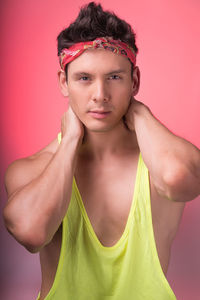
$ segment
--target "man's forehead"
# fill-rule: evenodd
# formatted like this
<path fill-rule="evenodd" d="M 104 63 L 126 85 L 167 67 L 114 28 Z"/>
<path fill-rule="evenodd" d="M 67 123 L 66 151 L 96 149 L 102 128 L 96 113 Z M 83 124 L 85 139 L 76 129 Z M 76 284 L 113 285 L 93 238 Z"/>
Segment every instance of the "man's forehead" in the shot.
<path fill-rule="evenodd" d="M 88 73 L 97 71 L 97 70 L 101 71 L 106 74 L 117 72 L 129 72 L 130 68 L 131 68 L 131 64 L 128 59 L 118 54 L 110 52 L 110 51 L 103 49 L 96 49 L 94 50 L 88 50 L 86 51 L 68 65 L 68 70 L 72 73 L 77 73 L 84 72 Z"/>

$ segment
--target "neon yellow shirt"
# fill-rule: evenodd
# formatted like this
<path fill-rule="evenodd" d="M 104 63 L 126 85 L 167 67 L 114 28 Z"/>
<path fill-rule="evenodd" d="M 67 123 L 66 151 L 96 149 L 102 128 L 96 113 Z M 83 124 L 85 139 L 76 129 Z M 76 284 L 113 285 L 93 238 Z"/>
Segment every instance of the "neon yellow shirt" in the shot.
<path fill-rule="evenodd" d="M 53 285 L 45 300 L 138 300 L 175 300 L 176 298 L 162 270 L 157 253 L 152 224 L 149 179 L 148 170 L 144 163 L 140 153 L 138 164 L 134 193 L 128 219 L 123 234 L 117 243 L 111 247 L 106 247 L 101 244 L 95 233 L 88 217 L 74 178 L 71 198 L 67 212 L 63 220 L 62 227 L 62 240 L 61 251 L 57 270 Z M 58 138 L 59 144 L 61 139 L 61 133 L 59 133 Z"/>

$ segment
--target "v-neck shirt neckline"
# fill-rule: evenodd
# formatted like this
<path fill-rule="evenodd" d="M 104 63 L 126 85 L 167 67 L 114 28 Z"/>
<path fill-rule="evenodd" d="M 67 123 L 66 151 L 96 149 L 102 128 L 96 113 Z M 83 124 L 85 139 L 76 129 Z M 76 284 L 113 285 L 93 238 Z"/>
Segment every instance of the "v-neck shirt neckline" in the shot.
<path fill-rule="evenodd" d="M 110 246 L 104 246 L 100 241 L 96 234 L 88 215 L 85 207 L 79 190 L 76 182 L 75 175 L 73 178 L 74 190 L 76 194 L 78 202 L 82 215 L 91 234 L 98 245 L 102 248 L 108 250 L 112 250 L 118 247 L 123 241 L 126 237 L 128 233 L 130 227 L 130 223 L 133 218 L 132 218 L 136 205 L 137 197 L 136 199 L 137 191 L 137 190 L 139 186 L 140 169 L 139 167 L 141 159 L 141 153 L 139 153 L 138 158 L 137 164 L 137 168 L 133 193 L 130 207 L 128 216 L 125 227 L 121 236 L 119 239 L 114 245 Z"/>

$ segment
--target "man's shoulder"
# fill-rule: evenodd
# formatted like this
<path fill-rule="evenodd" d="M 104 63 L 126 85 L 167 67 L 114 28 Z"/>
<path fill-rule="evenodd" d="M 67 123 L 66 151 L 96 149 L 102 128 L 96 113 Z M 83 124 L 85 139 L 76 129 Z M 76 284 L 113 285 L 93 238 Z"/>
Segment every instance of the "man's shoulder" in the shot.
<path fill-rule="evenodd" d="M 7 191 L 8 197 L 19 189 L 27 184 L 42 173 L 42 172 L 48 164 L 56 152 L 59 145 L 56 137 L 54 140 L 53 140 L 47 145 L 35 153 L 29 156 L 20 158 L 14 161 L 10 164 L 9 165 L 6 171 L 4 179 L 6 191 Z"/>

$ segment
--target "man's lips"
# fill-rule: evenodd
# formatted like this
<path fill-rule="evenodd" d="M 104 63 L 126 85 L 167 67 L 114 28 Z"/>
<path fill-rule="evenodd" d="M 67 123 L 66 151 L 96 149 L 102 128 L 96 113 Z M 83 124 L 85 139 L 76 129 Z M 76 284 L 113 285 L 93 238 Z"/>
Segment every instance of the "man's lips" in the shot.
<path fill-rule="evenodd" d="M 87 112 L 93 117 L 98 119 L 102 119 L 107 117 L 111 112 L 112 111 L 98 110 L 91 110 Z"/>

